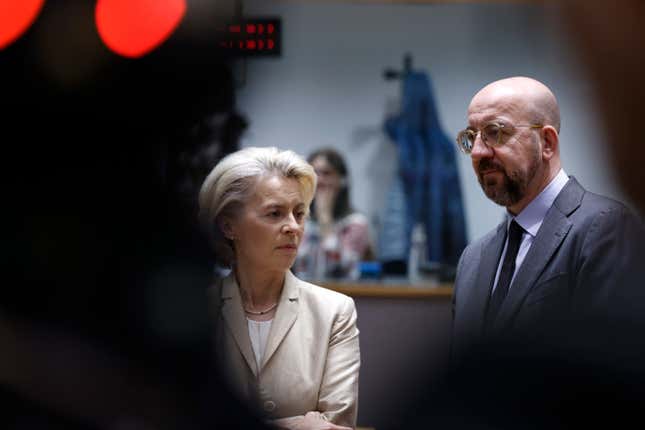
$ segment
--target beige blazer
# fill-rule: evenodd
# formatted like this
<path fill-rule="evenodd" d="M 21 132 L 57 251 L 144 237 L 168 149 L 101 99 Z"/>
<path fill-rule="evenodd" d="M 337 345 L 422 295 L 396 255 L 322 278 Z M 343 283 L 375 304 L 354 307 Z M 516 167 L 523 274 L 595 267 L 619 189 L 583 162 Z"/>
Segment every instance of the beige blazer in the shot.
<path fill-rule="evenodd" d="M 278 306 L 270 331 L 262 363 L 256 363 L 248 331 L 248 327 L 235 277 L 231 274 L 212 288 L 213 300 L 219 309 L 217 333 L 217 350 L 224 374 L 229 380 L 234 390 L 260 408 L 270 418 L 281 418 L 305 414 L 310 411 L 318 411 L 328 420 L 336 424 L 355 427 L 357 414 L 358 380 L 360 363 L 359 332 L 356 324 L 357 316 L 353 300 L 348 296 L 299 280 L 291 272 L 287 272 Z"/>

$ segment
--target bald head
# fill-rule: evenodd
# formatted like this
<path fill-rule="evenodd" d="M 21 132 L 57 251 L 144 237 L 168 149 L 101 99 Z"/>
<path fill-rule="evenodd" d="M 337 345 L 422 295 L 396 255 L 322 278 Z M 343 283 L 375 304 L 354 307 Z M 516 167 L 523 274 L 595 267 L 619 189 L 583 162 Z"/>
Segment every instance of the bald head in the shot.
<path fill-rule="evenodd" d="M 506 207 L 511 212 L 517 214 L 541 192 L 560 171 L 559 142 L 560 117 L 558 103 L 552 92 L 543 84 L 533 79 L 525 77 L 514 77 L 496 81 L 484 87 L 473 98 L 468 109 L 468 119 L 471 144 L 470 153 L 474 169 L 485 193 L 491 200 Z"/>
<path fill-rule="evenodd" d="M 469 114 L 474 111 L 480 111 L 483 105 L 496 106 L 498 111 L 519 114 L 528 122 L 535 124 L 552 125 L 559 133 L 560 129 L 560 114 L 557 99 L 548 87 L 535 79 L 524 77 L 512 77 L 493 82 L 484 87 L 473 97 L 469 109 Z"/>

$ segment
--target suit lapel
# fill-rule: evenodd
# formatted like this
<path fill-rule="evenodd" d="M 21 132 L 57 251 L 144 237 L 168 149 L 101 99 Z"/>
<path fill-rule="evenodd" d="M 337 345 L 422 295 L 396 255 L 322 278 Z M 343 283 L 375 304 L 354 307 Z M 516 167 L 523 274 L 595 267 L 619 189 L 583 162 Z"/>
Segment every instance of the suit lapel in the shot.
<path fill-rule="evenodd" d="M 530 249 L 517 273 L 495 323 L 495 328 L 499 329 L 511 321 L 534 284 L 547 265 L 551 258 L 566 236 L 572 225 L 567 217 L 579 207 L 583 195 L 585 191 L 572 176 L 547 213 Z"/>
<path fill-rule="evenodd" d="M 258 372 L 255 356 L 253 352 L 248 330 L 248 323 L 244 314 L 239 289 L 234 277 L 233 272 L 222 281 L 222 291 L 221 295 L 222 303 L 222 315 L 225 322 L 233 337 L 238 348 L 252 372 L 257 378 Z"/>
<path fill-rule="evenodd" d="M 269 334 L 265 351 L 260 368 L 260 372 L 268 362 L 284 339 L 296 320 L 298 315 L 299 305 L 299 288 L 298 284 L 300 281 L 289 271 L 287 271 L 279 303 Z"/>
<path fill-rule="evenodd" d="M 474 288 L 474 292 L 471 306 L 468 306 L 472 321 L 476 321 L 482 331 L 484 327 L 485 316 L 493 283 L 501 253 L 505 242 L 506 232 L 506 220 L 498 225 L 496 233 L 490 241 L 482 246 L 480 259 L 479 270 Z"/>

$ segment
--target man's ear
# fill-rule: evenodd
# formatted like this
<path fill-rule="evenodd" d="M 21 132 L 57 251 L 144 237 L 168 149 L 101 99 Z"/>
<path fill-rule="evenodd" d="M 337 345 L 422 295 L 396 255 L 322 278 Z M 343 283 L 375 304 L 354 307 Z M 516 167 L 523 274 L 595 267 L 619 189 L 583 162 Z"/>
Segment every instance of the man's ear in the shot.
<path fill-rule="evenodd" d="M 542 155 L 545 160 L 550 160 L 553 156 L 557 154 L 559 149 L 559 136 L 557 130 L 553 126 L 547 125 L 542 128 L 543 140 L 544 144 L 542 150 Z"/>

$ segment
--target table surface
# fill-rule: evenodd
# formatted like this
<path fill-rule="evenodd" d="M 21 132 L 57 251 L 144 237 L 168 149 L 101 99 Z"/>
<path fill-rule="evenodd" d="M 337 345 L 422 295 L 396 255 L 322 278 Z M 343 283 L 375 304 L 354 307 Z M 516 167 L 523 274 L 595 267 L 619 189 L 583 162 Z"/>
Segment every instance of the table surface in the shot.
<path fill-rule="evenodd" d="M 453 284 L 423 284 L 393 283 L 338 281 L 313 281 L 313 283 L 332 290 L 337 291 L 352 297 L 402 298 L 444 299 L 448 299 L 452 298 Z"/>

